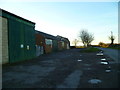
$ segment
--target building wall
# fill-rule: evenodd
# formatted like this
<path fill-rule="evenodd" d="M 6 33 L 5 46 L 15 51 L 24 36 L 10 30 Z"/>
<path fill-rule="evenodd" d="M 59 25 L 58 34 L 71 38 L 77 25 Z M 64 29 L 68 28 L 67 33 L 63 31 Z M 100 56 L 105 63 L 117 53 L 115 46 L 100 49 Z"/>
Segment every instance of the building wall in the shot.
<path fill-rule="evenodd" d="M 44 54 L 44 50 L 45 38 L 41 35 L 38 33 L 35 34 L 36 38 L 36 56 L 41 56 L 39 55 Z"/>
<path fill-rule="evenodd" d="M 9 51 L 10 59 L 10 63 L 21 61 L 31 59 L 35 57 L 36 50 L 35 49 L 35 36 L 34 27 L 23 23 L 24 22 L 20 22 L 12 19 L 9 19 Z"/>
<path fill-rule="evenodd" d="M 6 18 L 0 17 L 0 24 L 2 28 L 0 30 L 0 64 L 3 64 L 8 63 L 9 58 L 8 55 L 9 57 L 8 52 L 8 22 Z"/>
<path fill-rule="evenodd" d="M 36 33 L 35 37 L 36 35 L 36 45 L 43 46 L 44 46 L 45 40 L 45 38 L 41 35 L 37 33 Z"/>
<path fill-rule="evenodd" d="M 70 46 L 67 42 L 67 49 L 70 49 Z"/>
<path fill-rule="evenodd" d="M 0 24 L 2 28 L 1 30 L 0 28 L 0 63 L 7 63 L 7 62 L 11 63 L 26 60 L 34 58 L 36 55 L 36 51 L 39 50 L 41 52 L 45 51 L 47 53 L 51 53 L 53 51 L 62 50 L 66 47 L 64 42 L 60 40 L 59 43 L 56 41 L 53 42 L 53 40 L 55 37 L 51 35 L 45 35 L 46 37 L 44 38 L 41 36 L 35 36 L 35 23 L 31 22 L 32 21 L 27 20 L 15 15 L 3 10 L 2 14 L 0 14 Z M 37 40 L 35 42 L 36 37 L 37 37 Z M 37 48 L 35 47 L 37 44 Z M 42 43 L 40 42 L 43 41 Z M 46 38 L 46 40 L 44 39 Z M 2 18 L 3 17 L 5 18 Z M 1 24 L 2 23 L 4 24 Z"/>
<path fill-rule="evenodd" d="M 9 53 L 8 51 L 9 55 L 9 63 L 20 62 L 18 61 L 28 60 L 36 57 L 35 40 L 35 23 L 29 21 L 25 19 L 19 17 L 8 12 L 2 11 L 2 17 L 3 17 L 7 18 L 8 22 L 8 47 L 9 47 L 8 49 Z M 5 27 L 7 26 L 2 26 Z M 3 25 L 5 25 L 4 23 Z M 6 34 L 5 36 L 7 36 Z"/>
<path fill-rule="evenodd" d="M 52 40 L 50 39 L 45 39 L 45 53 L 51 53 L 52 51 Z"/>
<path fill-rule="evenodd" d="M 0 17 L 0 64 L 2 64 L 2 17 Z"/>
<path fill-rule="evenodd" d="M 58 41 L 56 40 L 52 40 L 53 42 L 52 46 L 52 50 L 53 52 L 57 52 L 58 50 Z"/>
<path fill-rule="evenodd" d="M 64 49 L 67 49 L 67 44 L 68 43 L 64 42 Z"/>
<path fill-rule="evenodd" d="M 63 49 L 62 45 L 62 41 L 58 41 L 58 50 L 62 51 L 61 50 Z"/>

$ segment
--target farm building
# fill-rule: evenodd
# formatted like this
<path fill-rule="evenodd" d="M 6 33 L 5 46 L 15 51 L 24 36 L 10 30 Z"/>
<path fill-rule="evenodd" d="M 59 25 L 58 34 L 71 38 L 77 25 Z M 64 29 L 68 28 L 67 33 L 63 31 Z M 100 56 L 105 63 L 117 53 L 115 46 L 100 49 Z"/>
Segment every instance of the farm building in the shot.
<path fill-rule="evenodd" d="M 34 58 L 35 56 L 35 51 L 36 53 L 35 46 L 35 23 L 25 19 L 19 16 L 13 14 L 9 12 L 2 9 L 0 9 L 1 10 L 0 17 L 0 24 L 2 28 L 0 30 L 0 58 L 1 64 L 7 63 L 11 63 L 25 60 Z"/>
<path fill-rule="evenodd" d="M 11 13 L 2 9 L 0 9 L 0 64 L 11 63 L 27 60 L 34 58 L 39 55 L 48 53 L 55 52 L 62 50 L 69 49 L 70 45 L 70 43 L 68 39 L 60 36 L 54 36 L 43 32 L 37 31 L 35 29 L 35 23 L 21 17 Z"/>
<path fill-rule="evenodd" d="M 43 54 L 44 53 L 48 53 L 55 52 L 67 49 L 69 49 L 70 45 L 70 43 L 68 39 L 60 36 L 54 36 L 40 31 L 36 31 L 36 56 L 38 56 L 42 53 Z"/>
<path fill-rule="evenodd" d="M 42 46 L 44 50 L 43 49 L 44 53 L 49 53 L 53 52 L 58 51 L 58 49 L 57 51 L 58 47 L 57 43 L 58 44 L 57 38 L 54 36 L 43 32 L 37 31 L 36 32 L 36 36 L 42 37 L 41 38 L 41 39 L 37 37 L 36 38 L 36 42 L 37 40 L 36 44 L 42 42 L 44 43 L 42 45 L 38 45 L 41 47 Z M 38 47 L 36 47 L 37 54 L 40 53 L 41 49 L 40 51 Z"/>
<path fill-rule="evenodd" d="M 70 41 L 68 40 L 69 39 L 58 35 L 57 34 L 56 38 L 59 39 L 58 46 L 59 50 L 71 49 L 70 48 Z"/>
<path fill-rule="evenodd" d="M 35 34 L 36 38 L 35 36 L 36 40 L 36 56 L 40 56 L 38 55 L 44 54 L 44 50 L 45 42 L 45 37 L 42 35 L 41 35 L 39 31 L 35 31 Z"/>
<path fill-rule="evenodd" d="M 70 49 L 70 40 L 69 42 L 68 38 L 64 38 L 64 49 Z"/>
<path fill-rule="evenodd" d="M 45 53 L 51 53 L 52 51 L 52 47 L 53 49 L 52 44 L 53 46 L 53 40 L 54 36 L 41 32 L 38 32 L 45 37 L 45 42 L 44 47 Z"/>

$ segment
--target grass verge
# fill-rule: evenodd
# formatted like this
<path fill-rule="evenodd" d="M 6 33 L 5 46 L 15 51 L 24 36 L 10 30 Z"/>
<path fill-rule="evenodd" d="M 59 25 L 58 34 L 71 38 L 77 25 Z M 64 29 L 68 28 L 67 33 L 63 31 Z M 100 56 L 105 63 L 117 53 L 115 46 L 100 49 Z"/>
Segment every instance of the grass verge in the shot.
<path fill-rule="evenodd" d="M 89 47 L 81 51 L 84 53 L 87 53 L 96 52 L 100 51 L 100 49 L 92 47 Z"/>
<path fill-rule="evenodd" d="M 114 49 L 120 50 L 120 47 L 109 47 L 107 48 Z"/>

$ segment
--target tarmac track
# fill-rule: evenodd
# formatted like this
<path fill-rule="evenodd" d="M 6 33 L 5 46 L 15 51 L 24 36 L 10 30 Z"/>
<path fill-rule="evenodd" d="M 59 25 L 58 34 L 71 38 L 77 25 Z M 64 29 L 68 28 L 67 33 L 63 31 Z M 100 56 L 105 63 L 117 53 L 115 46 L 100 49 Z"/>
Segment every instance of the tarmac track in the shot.
<path fill-rule="evenodd" d="M 72 50 L 67 50 L 59 52 L 43 55 L 35 59 L 26 61 L 21 63 L 11 64 L 13 65 L 7 65 L 3 66 L 2 80 L 3 78 L 2 84 L 3 88 L 47 88 L 53 88 L 57 89 L 62 88 L 72 88 L 76 89 L 81 88 L 117 88 L 118 86 L 118 71 L 116 65 L 116 64 L 101 65 L 100 63 L 102 58 L 106 58 L 108 62 L 113 61 L 114 63 L 114 60 L 105 55 L 101 56 L 98 56 L 95 54 L 99 52 L 91 53 L 81 53 L 81 50 L 83 49 L 70 49 Z M 101 83 L 94 84 L 90 83 L 88 82 L 92 80 L 93 80 L 96 79 L 100 80 Z M 110 72 L 106 72 L 109 66 L 111 71 Z"/>
<path fill-rule="evenodd" d="M 103 48 L 97 47 L 100 49 L 105 52 L 103 53 L 107 55 L 116 61 L 114 62 L 116 63 L 120 63 L 120 50 L 113 49 L 107 48 Z"/>

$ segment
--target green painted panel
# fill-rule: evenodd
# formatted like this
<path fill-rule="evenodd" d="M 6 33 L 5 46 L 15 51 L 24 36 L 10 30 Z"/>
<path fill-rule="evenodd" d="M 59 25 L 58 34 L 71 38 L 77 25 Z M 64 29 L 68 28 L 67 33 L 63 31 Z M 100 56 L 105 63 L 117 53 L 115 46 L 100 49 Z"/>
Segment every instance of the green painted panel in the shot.
<path fill-rule="evenodd" d="M 35 36 L 34 36 L 35 34 L 34 27 L 32 26 L 27 25 L 29 24 L 25 24 L 21 22 L 19 22 L 15 20 L 9 19 L 9 54 L 10 58 L 9 56 L 10 63 L 21 61 L 33 58 L 35 57 Z"/>
<path fill-rule="evenodd" d="M 25 57 L 26 59 L 30 59 L 34 57 L 35 57 L 36 50 L 35 49 L 35 34 L 34 27 L 33 27 L 26 25 L 25 26 L 25 32 L 24 30 L 25 38 L 24 36 L 25 43 L 24 41 L 25 47 Z"/>
<path fill-rule="evenodd" d="M 16 21 L 9 19 L 9 59 L 10 63 L 22 60 L 24 59 L 24 48 L 21 48 L 21 44 L 25 43 L 24 42 L 24 39 L 21 39 L 25 36 L 21 33 L 23 33 L 22 24 Z"/>
<path fill-rule="evenodd" d="M 20 17 L 6 11 L 2 10 L 2 14 L 0 14 L 0 16 L 4 17 L 8 19 L 8 41 L 9 57 L 9 62 L 11 63 L 20 61 L 34 58 L 35 56 L 36 51 L 35 44 L 35 32 L 34 27 L 35 29 L 35 23 L 32 22 Z"/>

